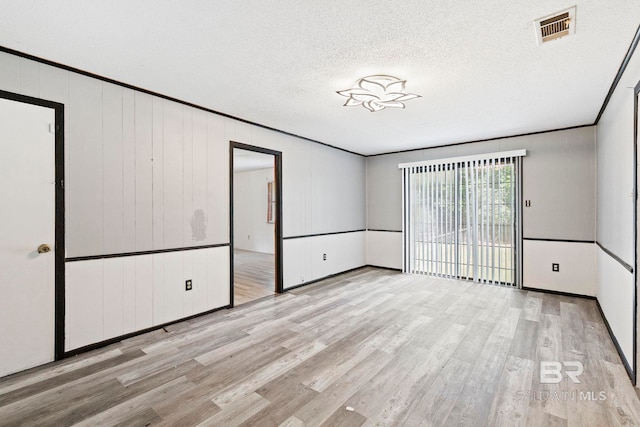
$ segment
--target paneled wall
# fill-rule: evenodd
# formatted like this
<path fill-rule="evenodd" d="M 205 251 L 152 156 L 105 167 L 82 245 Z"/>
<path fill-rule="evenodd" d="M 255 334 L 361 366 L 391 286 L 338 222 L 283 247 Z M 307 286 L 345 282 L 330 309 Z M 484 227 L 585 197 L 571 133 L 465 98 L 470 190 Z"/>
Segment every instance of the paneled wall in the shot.
<path fill-rule="evenodd" d="M 634 89 L 640 79 L 640 51 L 636 49 L 597 126 L 597 240 L 600 246 L 617 257 L 622 263 L 598 247 L 598 272 L 597 295 L 603 311 L 630 367 L 633 365 L 633 332 L 636 322 L 634 304 L 636 297 L 636 275 L 629 270 L 634 268 L 636 257 L 634 225 L 634 191 L 637 187 L 634 177 L 634 139 Z"/>
<path fill-rule="evenodd" d="M 65 103 L 65 114 L 67 257 L 73 257 L 153 250 L 228 242 L 228 147 L 225 143 L 225 118 L 78 74 L 64 71 L 0 52 L 0 87 L 4 90 Z M 197 212 L 204 212 L 204 234 L 194 235 L 193 227 L 198 225 Z M 28 75 L 28 82 L 7 78 L 9 71 Z"/>
<path fill-rule="evenodd" d="M 575 129 L 445 147 L 368 157 L 367 162 L 368 230 L 367 263 L 401 269 L 401 225 L 402 204 L 400 163 L 520 149 L 527 149 L 527 155 L 523 160 L 523 199 L 531 201 L 531 206 L 523 209 L 523 234 L 526 239 L 537 239 L 525 241 L 524 258 L 524 286 L 588 295 L 595 295 L 595 280 L 579 280 L 587 276 L 580 274 L 570 281 L 566 280 L 568 272 L 583 272 L 583 265 L 595 265 L 595 252 L 571 241 L 594 242 L 595 235 L 595 127 L 584 127 Z M 560 263 L 561 274 L 549 274 L 552 262 Z M 546 257 L 537 257 L 536 253 L 545 253 Z M 540 279 L 544 271 L 544 284 Z"/>
<path fill-rule="evenodd" d="M 67 261 L 67 283 L 66 351 L 126 333 L 228 305 L 229 301 L 229 140 L 276 150 L 283 152 L 283 228 L 285 237 L 360 230 L 365 228 L 365 159 L 360 156 L 211 113 L 93 78 L 0 52 L 0 89 L 62 103 L 65 107 L 66 258 L 94 257 L 99 259 Z M 317 241 L 335 241 L 325 248 L 332 263 L 312 258 L 302 266 L 284 259 L 285 277 L 305 276 L 307 281 L 364 264 L 364 245 L 355 245 L 349 262 L 339 262 L 341 235 L 331 235 Z M 157 251 L 215 245 L 206 249 L 164 253 Z M 152 251 L 152 253 L 104 259 L 100 256 Z M 186 292 L 184 280 L 193 279 L 194 290 Z M 198 293 L 206 290 L 207 298 L 197 298 Z M 284 284 L 290 286 L 300 283 L 296 280 Z M 317 237 L 308 237 L 315 244 Z"/>

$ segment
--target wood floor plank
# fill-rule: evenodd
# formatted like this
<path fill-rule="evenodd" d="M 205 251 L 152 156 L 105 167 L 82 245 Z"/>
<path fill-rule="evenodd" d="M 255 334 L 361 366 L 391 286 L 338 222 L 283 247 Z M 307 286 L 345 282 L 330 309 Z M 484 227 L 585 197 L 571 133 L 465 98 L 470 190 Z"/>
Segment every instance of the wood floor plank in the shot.
<path fill-rule="evenodd" d="M 123 402 L 84 420 L 75 425 L 79 427 L 85 427 L 97 425 L 112 425 L 121 423 L 130 418 L 130 414 L 140 410 L 140 408 L 149 409 L 154 405 L 171 398 L 173 394 L 192 389 L 195 386 L 187 380 L 186 377 L 182 376 Z"/>
<path fill-rule="evenodd" d="M 306 424 L 294 416 L 289 417 L 289 418 L 279 425 L 279 427 L 306 427 Z"/>
<path fill-rule="evenodd" d="M 444 425 L 459 426 L 465 426 L 476 427 L 487 426 L 487 420 L 492 403 L 496 396 L 493 394 L 479 387 L 470 385 L 467 383 L 453 405 Z"/>
<path fill-rule="evenodd" d="M 156 412 L 152 409 L 147 409 L 136 413 L 135 411 L 129 417 L 118 423 L 113 424 L 113 427 L 122 427 L 143 426 L 160 425 L 162 422 L 162 420 Z"/>
<path fill-rule="evenodd" d="M 381 407 L 389 400 L 391 396 L 404 380 L 406 376 L 416 368 L 418 364 L 422 364 L 429 356 L 429 351 L 421 348 L 411 348 L 407 347 L 403 350 L 394 355 L 393 359 L 346 401 L 345 405 L 353 408 L 359 413 L 364 415 L 368 418 L 373 417 L 379 412 Z"/>
<path fill-rule="evenodd" d="M 419 397 L 413 401 L 409 408 L 405 417 L 402 421 L 402 425 L 444 425 L 445 421 L 448 417 L 457 399 L 461 393 L 466 383 L 466 380 L 473 366 L 471 363 L 459 360 L 451 357 L 434 380 L 426 385 L 421 392 L 418 393 Z"/>
<path fill-rule="evenodd" d="M 272 364 L 275 361 L 288 354 L 291 351 L 279 345 L 271 345 L 266 342 L 252 350 L 232 354 L 207 366 L 195 369 L 188 373 L 189 380 L 197 384 L 210 387 L 210 394 L 232 386 L 252 373 Z"/>
<path fill-rule="evenodd" d="M 299 382 L 295 374 L 290 375 L 286 374 L 277 378 L 265 385 L 255 391 L 269 401 L 270 405 L 258 412 L 253 416 L 240 425 L 248 427 L 260 425 L 261 426 L 277 426 L 284 422 L 294 413 L 300 408 L 315 398 L 319 393 L 304 385 Z"/>
<path fill-rule="evenodd" d="M 542 305 L 542 295 L 539 293 L 529 291 L 527 294 L 526 298 L 524 302 L 522 314 L 523 318 L 530 321 L 538 322 L 540 321 Z"/>
<path fill-rule="evenodd" d="M 535 361 L 532 385 L 530 390 L 534 398 L 529 400 L 529 411 L 531 415 L 527 418 L 535 419 L 546 419 L 545 414 L 552 416 L 552 420 L 558 419 L 567 420 L 567 407 L 566 402 L 560 399 L 547 399 L 535 398 L 537 396 L 551 396 L 551 393 L 559 393 L 562 389 L 560 384 L 543 384 L 540 380 L 540 362 L 560 362 L 564 360 L 562 345 L 562 321 L 558 311 L 558 315 L 552 314 L 542 314 L 540 325 L 538 331 L 536 360 Z"/>
<path fill-rule="evenodd" d="M 139 350 L 136 350 L 118 354 L 104 359 L 96 359 L 93 363 L 53 376 L 41 376 L 39 381 L 33 382 L 11 392 L 0 395 L 0 407 L 4 406 L 12 402 L 16 402 L 25 397 L 64 385 L 86 377 L 94 373 L 103 371 L 111 367 L 117 366 L 125 362 L 137 359 L 143 357 L 144 353 Z"/>
<path fill-rule="evenodd" d="M 561 321 L 564 326 L 562 336 L 563 360 L 576 360 L 583 361 L 586 353 L 586 335 L 584 329 L 584 324 L 582 318 L 581 311 L 572 302 L 560 302 L 561 312 Z"/>
<path fill-rule="evenodd" d="M 529 426 L 559 427 L 565 427 L 568 425 L 568 421 L 564 418 L 558 417 L 548 413 L 544 411 L 539 407 L 529 406 L 527 417 L 526 425 Z"/>
<path fill-rule="evenodd" d="M 269 405 L 269 401 L 256 393 L 249 393 L 239 397 L 238 399 L 232 402 L 216 414 L 204 421 L 198 424 L 198 426 L 232 426 L 239 425 L 261 410 Z"/>
<path fill-rule="evenodd" d="M 198 424 L 210 418 L 222 410 L 208 398 L 210 394 L 210 389 L 205 386 L 194 386 L 180 393 L 173 393 L 173 398 L 152 405 L 153 411 L 161 417 L 161 422 L 157 423 L 158 425 L 169 426 L 189 426 Z"/>
<path fill-rule="evenodd" d="M 513 392 L 531 390 L 532 377 L 534 364 L 532 360 L 520 358 L 516 356 L 509 356 L 505 366 L 498 394 L 499 398 L 494 400 L 489 415 L 489 425 L 510 427 L 525 426 L 527 418 L 529 406 L 529 402 Z"/>
<path fill-rule="evenodd" d="M 339 408 L 332 414 L 329 417 L 320 427 L 357 427 L 362 425 L 366 420 L 366 418 L 360 414 L 354 411 L 343 408 Z"/>
<path fill-rule="evenodd" d="M 516 308 L 508 308 L 502 319 L 496 323 L 492 332 L 476 359 L 473 371 L 469 378 L 469 384 L 477 389 L 484 389 L 493 394 L 497 392 L 499 382 L 516 329 L 521 310 Z"/>
<path fill-rule="evenodd" d="M 417 331 L 421 331 L 427 328 L 428 325 L 435 319 L 420 315 L 392 336 L 388 343 L 381 348 L 381 350 L 390 354 L 395 353 L 397 349 L 409 341 Z"/>
<path fill-rule="evenodd" d="M 531 360 L 535 360 L 536 356 L 536 350 L 538 342 L 538 337 L 539 321 L 528 320 L 526 316 L 519 319 L 516 328 L 509 352 L 509 354 L 517 357 Z"/>
<path fill-rule="evenodd" d="M 466 335 L 460 344 L 453 353 L 452 357 L 462 361 L 473 363 L 477 362 L 478 353 L 478 349 L 483 348 L 492 332 L 495 325 L 482 321 L 475 321 L 469 327 Z"/>
<path fill-rule="evenodd" d="M 223 408 L 231 404 L 243 396 L 253 392 L 259 387 L 267 383 L 273 379 L 281 375 L 286 371 L 294 367 L 326 348 L 326 345 L 316 341 L 313 341 L 308 344 L 286 354 L 274 363 L 259 370 L 249 376 L 242 381 L 229 387 L 223 391 L 214 395 L 212 399 L 214 403 Z"/>
<path fill-rule="evenodd" d="M 362 385 L 367 383 L 372 377 L 391 361 L 392 356 L 386 353 L 379 351 L 374 351 L 362 362 L 349 372 L 342 377 L 304 406 L 294 413 L 295 417 L 302 421 L 308 426 L 317 426 L 321 425 L 328 420 L 337 409 L 343 406 L 348 397 L 355 393 Z"/>
<path fill-rule="evenodd" d="M 33 384 L 40 383 L 39 390 L 45 389 L 44 382 L 53 378 L 58 378 L 71 372 L 89 366 L 94 366 L 99 363 L 112 358 L 123 355 L 123 351 L 119 348 L 109 348 L 111 349 L 94 351 L 58 362 L 49 364 L 7 377 L 0 379 L 0 395 L 8 393 L 20 389 L 24 389 Z M 81 376 L 86 375 L 84 372 Z"/>
<path fill-rule="evenodd" d="M 65 402 L 57 402 L 48 408 L 40 407 L 39 415 L 34 417 L 39 425 L 48 425 L 53 424 L 51 409 L 56 408 L 56 416 L 60 416 L 74 424 L 92 416 L 97 415 L 121 404 L 126 405 L 126 403 L 149 391 L 157 388 L 182 377 L 194 367 L 192 361 L 187 361 L 179 365 L 168 367 L 166 370 L 133 385 L 128 387 L 112 384 L 112 386 L 98 383 L 90 386 L 90 390 L 86 390 L 86 394 L 78 395 Z M 186 380 L 180 380 L 180 385 L 168 389 L 169 394 L 178 393 L 191 386 Z"/>
<path fill-rule="evenodd" d="M 621 359 L 609 337 L 606 327 L 600 322 L 583 321 L 587 346 L 587 352 L 590 358 L 597 360 L 604 360 L 611 363 L 617 364 L 621 364 Z"/>
<path fill-rule="evenodd" d="M 303 379 L 303 384 L 318 392 L 322 392 L 338 379 L 364 360 L 368 355 L 374 351 L 376 347 L 373 343 L 374 333 L 379 330 L 376 326 L 364 324 L 355 334 L 351 334 L 334 344 L 322 350 L 331 354 L 330 358 L 323 354 L 319 354 L 314 360 L 309 362 L 314 364 L 314 374 L 307 378 Z"/>
<path fill-rule="evenodd" d="M 262 334 L 250 335 L 246 335 L 242 338 L 227 344 L 227 345 L 207 351 L 195 357 L 194 359 L 203 365 L 207 366 L 224 359 L 239 353 L 258 351 L 263 347 L 271 347 L 282 343 L 287 340 L 298 336 L 298 334 L 288 329 L 283 329 L 279 327 L 274 327 Z"/>
<path fill-rule="evenodd" d="M 613 424 L 629 426 L 636 426 L 640 425 L 640 400 L 632 398 L 633 386 L 624 378 L 625 370 L 621 364 L 617 363 L 612 363 L 602 359 L 600 363 L 605 373 L 604 377 L 608 381 L 604 381 L 601 386 L 592 387 L 596 398 L 600 399 L 599 401 L 606 408 L 609 420 Z M 603 393 L 601 397 L 599 393 Z"/>
<path fill-rule="evenodd" d="M 398 425 L 400 420 L 404 417 L 412 402 L 417 396 L 416 392 L 434 380 L 451 356 L 466 332 L 467 327 L 462 325 L 452 324 L 445 335 L 435 342 L 429 351 L 426 359 L 415 367 L 396 388 L 374 417 L 368 419 L 365 425 L 388 425 L 386 426 Z"/>
<path fill-rule="evenodd" d="M 556 295 L 546 293 L 542 295 L 542 299 L 541 314 L 550 314 L 560 316 L 560 301 Z"/>

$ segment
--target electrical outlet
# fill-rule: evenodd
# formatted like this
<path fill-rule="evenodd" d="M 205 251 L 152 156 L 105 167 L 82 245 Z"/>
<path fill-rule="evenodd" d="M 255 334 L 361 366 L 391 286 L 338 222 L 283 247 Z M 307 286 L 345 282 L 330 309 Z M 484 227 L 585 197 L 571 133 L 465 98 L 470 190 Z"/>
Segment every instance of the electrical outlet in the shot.
<path fill-rule="evenodd" d="M 326 261 L 327 257 L 325 252 L 323 255 L 323 261 Z"/>
<path fill-rule="evenodd" d="M 525 207 L 529 207 L 531 206 L 531 202 L 530 200 L 526 200 L 525 203 Z"/>
<path fill-rule="evenodd" d="M 557 263 L 552 263 L 552 271 L 555 272 L 559 272 L 559 264 Z"/>
<path fill-rule="evenodd" d="M 190 279 L 185 281 L 185 290 L 188 291 L 192 290 L 193 286 L 192 285 L 192 280 Z"/>

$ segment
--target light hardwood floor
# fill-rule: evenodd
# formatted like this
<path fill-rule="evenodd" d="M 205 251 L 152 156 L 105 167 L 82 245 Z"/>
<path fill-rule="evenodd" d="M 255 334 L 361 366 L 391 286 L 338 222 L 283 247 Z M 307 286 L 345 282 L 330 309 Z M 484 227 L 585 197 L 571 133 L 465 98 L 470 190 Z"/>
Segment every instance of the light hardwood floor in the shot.
<path fill-rule="evenodd" d="M 240 305 L 266 296 L 275 294 L 275 256 L 271 254 L 234 249 L 234 305 Z"/>
<path fill-rule="evenodd" d="M 414 276 L 370 268 L 365 268 L 309 286 L 167 327 L 96 351 L 0 380 L 0 425 L 119 425 L 304 426 L 440 425 L 614 426 L 640 425 L 640 404 L 610 339 L 594 301 L 420 276 Z M 540 384 L 539 361 L 581 361 L 585 366 L 578 385 L 565 378 L 560 384 Z M 592 393 L 607 400 L 585 400 Z"/>

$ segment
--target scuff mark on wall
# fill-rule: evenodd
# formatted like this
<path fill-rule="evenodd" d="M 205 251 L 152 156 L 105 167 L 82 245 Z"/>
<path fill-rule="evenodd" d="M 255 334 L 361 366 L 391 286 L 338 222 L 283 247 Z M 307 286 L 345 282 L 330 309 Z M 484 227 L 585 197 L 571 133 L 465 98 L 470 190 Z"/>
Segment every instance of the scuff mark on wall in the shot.
<path fill-rule="evenodd" d="M 204 241 L 206 238 L 206 232 L 207 222 L 206 217 L 202 209 L 198 209 L 194 211 L 192 218 L 189 220 L 191 225 L 192 233 L 192 239 L 195 241 Z"/>

